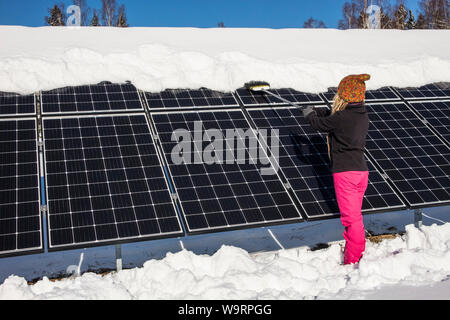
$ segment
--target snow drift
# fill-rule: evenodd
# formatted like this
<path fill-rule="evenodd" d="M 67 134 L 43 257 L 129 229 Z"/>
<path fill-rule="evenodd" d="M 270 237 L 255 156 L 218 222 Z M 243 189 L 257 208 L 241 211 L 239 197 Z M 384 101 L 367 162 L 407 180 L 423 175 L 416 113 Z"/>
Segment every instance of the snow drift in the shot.
<path fill-rule="evenodd" d="M 450 81 L 450 35 L 449 31 L 425 30 L 404 31 L 394 30 L 352 30 L 342 31 L 334 29 L 229 29 L 225 28 L 209 29 L 179 28 L 130 28 L 48 27 L 36 28 L 1 26 L 0 31 L 0 91 L 26 93 L 71 85 L 91 84 L 106 80 L 113 82 L 132 81 L 138 88 L 149 91 L 159 91 L 169 88 L 192 88 L 206 87 L 218 90 L 233 91 L 252 79 L 269 81 L 273 87 L 291 87 L 301 91 L 318 93 L 338 84 L 341 78 L 350 73 L 371 73 L 372 79 L 367 83 L 369 90 L 388 85 L 403 87 L 408 86 L 418 86 L 437 81 Z"/>
<path fill-rule="evenodd" d="M 212 256 L 200 255 L 184 250 L 174 254 L 169 252 L 163 260 L 148 260 L 143 267 L 109 274 L 105 276 L 88 273 L 76 278 L 53 282 L 46 278 L 32 286 L 27 285 L 26 279 L 11 275 L 0 287 L 0 299 L 220 299 L 328 299 L 363 298 L 373 289 L 393 284 L 415 286 L 433 283 L 446 283 L 439 298 L 449 298 L 448 285 L 450 270 L 450 222 L 442 225 L 423 226 L 420 230 L 408 224 L 405 236 L 375 244 L 368 243 L 365 254 L 358 267 L 341 265 L 341 250 L 339 244 L 335 244 L 324 250 L 312 251 L 305 247 L 251 255 L 245 250 L 230 246 L 224 246 Z"/>

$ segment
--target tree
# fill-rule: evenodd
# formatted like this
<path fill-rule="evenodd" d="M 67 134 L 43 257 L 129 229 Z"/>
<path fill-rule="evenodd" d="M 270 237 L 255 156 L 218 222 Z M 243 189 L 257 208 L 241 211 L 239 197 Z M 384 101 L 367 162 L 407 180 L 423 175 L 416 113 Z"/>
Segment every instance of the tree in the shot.
<path fill-rule="evenodd" d="M 95 10 L 94 11 L 93 16 L 91 20 L 90 26 L 100 26 L 99 22 L 99 18 Z"/>
<path fill-rule="evenodd" d="M 408 14 L 405 7 L 403 3 L 401 4 L 400 4 L 394 14 L 394 26 L 396 29 L 405 30 L 406 28 L 407 21 L 406 21 Z"/>
<path fill-rule="evenodd" d="M 421 0 L 419 3 L 419 7 L 421 11 L 420 13 L 424 15 L 425 27 L 433 29 L 446 29 L 450 28 L 450 24 L 449 20 L 450 14 L 450 6 L 449 1 L 445 0 Z"/>
<path fill-rule="evenodd" d="M 355 2 L 348 2 L 348 1 L 344 3 L 342 11 L 343 17 L 343 19 L 339 20 L 338 25 L 339 29 L 349 29 L 356 28 L 358 25 L 358 19 L 356 15 L 358 11 L 357 6 Z"/>
<path fill-rule="evenodd" d="M 102 0 L 101 17 L 102 17 L 103 25 L 106 26 L 114 26 L 114 22 L 117 21 L 117 5 L 116 0 Z"/>
<path fill-rule="evenodd" d="M 419 14 L 416 24 L 416 29 L 427 29 L 427 25 L 425 21 L 425 19 L 423 15 L 424 14 Z"/>
<path fill-rule="evenodd" d="M 304 22 L 303 27 L 304 28 L 326 28 L 326 26 L 324 22 L 320 20 L 313 19 L 311 16 L 309 19 Z"/>
<path fill-rule="evenodd" d="M 415 29 L 416 27 L 416 23 L 415 18 L 412 12 L 412 10 L 409 10 L 409 18 L 407 22 L 406 26 L 408 30 Z"/>
<path fill-rule="evenodd" d="M 388 13 L 384 13 L 383 10 L 383 8 L 380 9 L 381 23 L 381 28 L 384 29 L 391 29 L 392 27 L 392 22 L 390 18 Z"/>
<path fill-rule="evenodd" d="M 118 13 L 118 17 L 119 15 L 117 22 L 117 27 L 126 27 L 130 26 L 127 23 L 126 12 L 125 7 L 123 4 L 119 7 Z"/>
<path fill-rule="evenodd" d="M 59 4 L 61 5 L 54 5 L 54 7 L 48 10 L 50 17 L 45 16 L 45 21 L 47 25 L 52 26 L 64 26 L 65 24 L 64 4 Z"/>

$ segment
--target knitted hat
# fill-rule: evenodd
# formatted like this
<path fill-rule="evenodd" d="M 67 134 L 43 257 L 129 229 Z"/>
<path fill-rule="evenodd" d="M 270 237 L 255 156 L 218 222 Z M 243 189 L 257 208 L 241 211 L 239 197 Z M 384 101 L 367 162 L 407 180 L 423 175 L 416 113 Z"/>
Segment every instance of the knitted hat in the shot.
<path fill-rule="evenodd" d="M 370 79 L 370 74 L 361 74 L 359 75 L 350 75 L 342 79 L 339 85 L 338 90 L 338 95 L 344 100 L 349 103 L 354 102 L 360 102 L 364 101 L 365 97 L 365 89 L 366 91 L 365 81 Z"/>

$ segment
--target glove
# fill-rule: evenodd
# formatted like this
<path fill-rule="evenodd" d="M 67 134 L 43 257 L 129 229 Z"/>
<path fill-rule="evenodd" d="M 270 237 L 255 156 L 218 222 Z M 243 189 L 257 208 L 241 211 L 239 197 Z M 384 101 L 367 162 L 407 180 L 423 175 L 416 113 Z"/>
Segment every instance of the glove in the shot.
<path fill-rule="evenodd" d="M 303 115 L 306 119 L 311 113 L 316 113 L 316 111 L 315 111 L 313 106 L 309 106 L 307 107 L 302 110 L 303 114 Z"/>

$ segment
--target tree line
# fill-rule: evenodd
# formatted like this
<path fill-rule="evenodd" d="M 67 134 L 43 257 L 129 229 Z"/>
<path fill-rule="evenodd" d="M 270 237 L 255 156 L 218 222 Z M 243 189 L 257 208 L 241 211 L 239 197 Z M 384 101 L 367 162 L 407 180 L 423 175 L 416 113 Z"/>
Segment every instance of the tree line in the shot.
<path fill-rule="evenodd" d="M 118 5 L 117 0 L 101 0 L 101 8 L 98 10 L 87 5 L 86 0 L 73 0 L 73 4 L 80 8 L 80 22 L 81 26 L 103 26 L 124 27 L 128 27 L 126 12 L 125 4 Z M 48 9 L 49 15 L 45 17 L 45 24 L 51 26 L 65 26 L 68 17 L 66 11 L 66 5 L 62 2 L 58 4 L 55 4 L 52 8 Z"/>
<path fill-rule="evenodd" d="M 417 20 L 411 9 L 408 9 L 404 0 L 396 0 L 393 6 L 391 0 L 351 0 L 344 3 L 342 9 L 342 18 L 338 22 L 338 28 L 343 30 L 348 29 L 367 29 L 373 21 L 371 21 L 371 17 L 368 11 L 371 5 L 376 5 L 380 9 L 377 13 L 379 23 L 376 28 L 387 29 L 398 29 L 402 30 L 415 29 L 450 29 L 450 1 L 446 0 L 420 0 L 418 4 Z M 303 25 L 304 28 L 326 28 L 324 22 L 310 17 Z"/>

